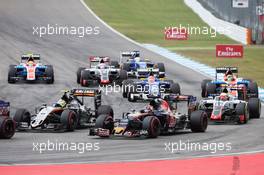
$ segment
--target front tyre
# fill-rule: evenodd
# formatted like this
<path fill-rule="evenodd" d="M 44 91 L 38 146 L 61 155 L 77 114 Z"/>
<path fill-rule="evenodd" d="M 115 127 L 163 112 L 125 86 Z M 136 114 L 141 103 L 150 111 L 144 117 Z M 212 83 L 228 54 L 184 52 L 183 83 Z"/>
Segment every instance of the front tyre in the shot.
<path fill-rule="evenodd" d="M 208 118 L 206 112 L 199 110 L 197 111 L 195 111 L 191 113 L 190 119 L 190 123 L 191 131 L 194 132 L 205 132 L 207 128 L 208 124 Z"/>

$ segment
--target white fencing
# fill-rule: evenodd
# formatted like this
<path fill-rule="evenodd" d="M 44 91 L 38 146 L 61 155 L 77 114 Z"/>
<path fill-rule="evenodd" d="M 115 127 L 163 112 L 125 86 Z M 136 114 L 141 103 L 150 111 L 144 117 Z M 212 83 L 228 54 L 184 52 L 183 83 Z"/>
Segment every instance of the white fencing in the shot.
<path fill-rule="evenodd" d="M 248 35 L 249 37 L 248 31 L 249 33 L 248 29 L 234 24 L 217 18 L 213 15 L 207 10 L 196 0 L 184 0 L 185 4 L 189 7 L 206 23 L 211 27 L 215 29 L 220 33 L 223 34 L 232 39 L 243 44 L 249 44 L 248 40 L 249 42 Z"/>

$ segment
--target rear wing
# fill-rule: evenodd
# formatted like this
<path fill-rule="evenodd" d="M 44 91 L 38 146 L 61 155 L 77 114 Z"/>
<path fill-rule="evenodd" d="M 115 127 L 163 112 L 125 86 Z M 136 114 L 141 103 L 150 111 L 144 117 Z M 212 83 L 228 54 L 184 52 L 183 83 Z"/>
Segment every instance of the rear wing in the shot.
<path fill-rule="evenodd" d="M 90 68 L 97 66 L 102 60 L 104 63 L 109 63 L 110 61 L 110 57 L 106 56 L 90 56 L 88 59 L 90 66 Z"/>
<path fill-rule="evenodd" d="M 197 101 L 197 97 L 196 97 L 192 95 L 182 95 L 174 94 L 170 94 L 164 97 L 166 98 L 163 98 L 167 101 L 180 102 L 188 102 L 188 104 L 193 103 Z"/>
<path fill-rule="evenodd" d="M 96 111 L 100 105 L 101 107 L 101 91 L 98 89 L 93 89 L 89 88 L 91 89 L 73 89 L 71 90 L 71 94 L 76 97 L 83 97 L 81 98 L 88 97 L 94 97 L 94 104 Z M 83 104 L 83 99 L 82 102 Z"/>
<path fill-rule="evenodd" d="M 89 97 L 96 97 L 97 95 L 101 95 L 101 91 L 100 91 L 97 89 L 74 89 L 72 90 L 71 91 L 72 95 L 74 96 Z"/>
<path fill-rule="evenodd" d="M 138 57 L 140 57 L 140 51 L 127 51 L 123 52 L 120 52 L 120 62 L 122 62 L 122 61 L 125 57 L 130 59 Z"/>
<path fill-rule="evenodd" d="M 90 62 L 99 62 L 103 60 L 105 62 L 110 62 L 110 57 L 106 56 L 90 56 L 89 59 Z"/>
<path fill-rule="evenodd" d="M 226 73 L 228 71 L 232 71 L 232 73 L 238 73 L 238 68 L 236 67 L 217 67 L 216 69 L 216 73 Z"/>
<path fill-rule="evenodd" d="M 9 102 L 1 101 L 0 99 L 0 116 L 2 116 L 9 117 L 10 111 L 10 103 Z"/>
<path fill-rule="evenodd" d="M 238 74 L 238 68 L 236 67 L 217 67 L 216 70 L 215 79 L 218 80 L 218 74 L 224 74 L 228 71 L 232 71 L 230 72 Z"/>
<path fill-rule="evenodd" d="M 31 54 L 33 55 L 27 54 L 23 54 L 21 57 L 21 62 L 25 62 L 26 61 L 32 56 L 32 58 L 36 61 L 40 61 L 40 54 Z"/>

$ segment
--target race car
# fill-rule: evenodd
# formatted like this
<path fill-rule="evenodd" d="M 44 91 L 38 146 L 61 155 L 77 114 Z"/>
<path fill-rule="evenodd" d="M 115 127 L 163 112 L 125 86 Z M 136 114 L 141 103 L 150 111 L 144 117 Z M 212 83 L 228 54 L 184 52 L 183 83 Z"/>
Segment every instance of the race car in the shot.
<path fill-rule="evenodd" d="M 151 100 L 149 104 L 145 107 L 147 108 L 138 111 L 134 110 L 130 112 L 123 113 L 121 119 L 115 119 L 111 116 L 107 115 L 101 115 L 97 118 L 96 123 L 94 128 L 90 130 L 89 134 L 98 136 L 103 137 L 107 137 L 115 135 L 118 136 L 123 136 L 134 137 L 145 136 L 151 138 L 155 138 L 160 135 L 169 134 L 173 134 L 177 132 L 175 131 L 182 130 L 191 129 L 192 132 L 205 132 L 207 128 L 208 122 L 207 116 L 206 112 L 202 111 L 195 110 L 196 97 L 184 95 L 171 94 L 164 99 L 158 98 Z M 176 106 L 180 102 L 185 102 L 187 105 L 187 113 L 180 113 Z"/>
<path fill-rule="evenodd" d="M 202 97 L 207 97 L 211 95 L 212 94 L 218 94 L 218 95 L 225 89 L 226 89 L 235 96 L 236 96 L 241 100 L 246 100 L 252 97 L 254 97 L 258 98 L 258 87 L 257 83 L 253 81 L 248 79 L 239 78 L 237 77 L 239 76 L 234 74 L 238 74 L 238 68 L 234 67 L 217 67 L 216 69 L 216 73 L 215 80 L 211 80 L 207 79 L 203 80 L 201 84 L 202 94 L 201 92 Z"/>
<path fill-rule="evenodd" d="M 165 67 L 163 63 L 158 63 L 156 64 L 146 59 L 144 59 L 140 58 L 140 52 L 138 51 L 133 51 L 129 52 L 121 52 L 120 57 L 120 62 L 122 69 L 127 71 L 129 77 L 140 78 L 146 78 L 150 72 L 152 72 L 158 76 L 158 77 L 163 78 L 165 77 Z M 126 62 L 122 61 L 125 60 L 126 60 Z"/>
<path fill-rule="evenodd" d="M 175 94 L 179 94 L 181 93 L 180 86 L 178 83 L 173 82 L 173 80 L 166 80 L 162 78 L 157 77 L 151 72 L 148 78 L 145 79 L 135 80 L 130 79 L 123 81 L 122 92 L 124 98 L 128 98 L 128 101 L 132 102 L 136 102 L 138 100 L 150 100 L 154 98 L 163 98 L 171 93 Z"/>
<path fill-rule="evenodd" d="M 117 61 L 111 61 L 110 63 L 108 57 L 92 57 L 90 60 L 90 68 L 84 68 L 82 67 L 78 69 L 77 74 L 77 83 L 78 83 L 82 86 L 88 86 L 96 84 L 102 84 L 102 85 L 114 83 L 121 85 L 123 80 L 127 79 L 127 73 L 125 70 L 121 70 Z"/>
<path fill-rule="evenodd" d="M 15 133 L 15 123 L 11 117 L 10 116 L 10 104 L 11 103 L 0 100 L 0 138 L 3 139 L 9 139 L 13 137 Z"/>
<path fill-rule="evenodd" d="M 65 91 L 60 99 L 55 103 L 51 106 L 44 104 L 36 108 L 35 114 L 31 115 L 27 109 L 18 109 L 14 116 L 14 120 L 16 121 L 18 130 L 33 129 L 45 129 L 58 130 L 73 131 L 77 128 L 88 127 L 93 127 L 96 119 L 98 115 L 106 114 L 112 116 L 113 116 L 113 111 L 111 107 L 106 105 L 101 105 L 101 92 L 96 89 L 73 89 L 70 91 Z M 90 100 L 85 97 L 93 97 L 93 102 L 94 110 L 86 104 L 90 104 Z"/>
<path fill-rule="evenodd" d="M 261 103 L 259 99 L 257 98 L 251 98 L 247 101 L 240 100 L 236 97 L 231 94 L 228 94 L 227 92 L 223 92 L 219 95 L 214 97 L 211 96 L 207 98 L 202 99 L 198 104 L 198 105 L 197 109 L 205 111 L 208 115 L 212 121 L 231 122 L 235 122 L 239 124 L 243 124 L 247 123 L 249 119 L 255 118 L 259 118 L 261 113 Z"/>
<path fill-rule="evenodd" d="M 25 54 L 21 56 L 21 61 L 19 65 L 11 65 L 9 66 L 8 77 L 8 83 L 15 83 L 20 80 L 25 80 L 29 82 L 35 81 L 38 80 L 45 81 L 49 84 L 55 83 L 54 82 L 54 73 L 53 66 L 51 65 L 44 65 L 41 63 L 40 56 L 39 54 Z"/>

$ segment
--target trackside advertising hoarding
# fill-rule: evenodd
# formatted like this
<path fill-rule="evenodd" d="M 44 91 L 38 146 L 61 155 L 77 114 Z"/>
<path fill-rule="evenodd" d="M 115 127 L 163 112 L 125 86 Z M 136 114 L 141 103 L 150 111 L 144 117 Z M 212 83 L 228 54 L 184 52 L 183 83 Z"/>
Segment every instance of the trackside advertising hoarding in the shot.
<path fill-rule="evenodd" d="M 166 27 L 164 32 L 165 36 L 165 39 L 168 40 L 187 40 L 188 38 L 188 32 L 185 28 L 171 27 L 166 28 L 168 27 Z"/>
<path fill-rule="evenodd" d="M 243 45 L 216 45 L 216 57 L 227 58 L 243 58 L 244 50 Z"/>

